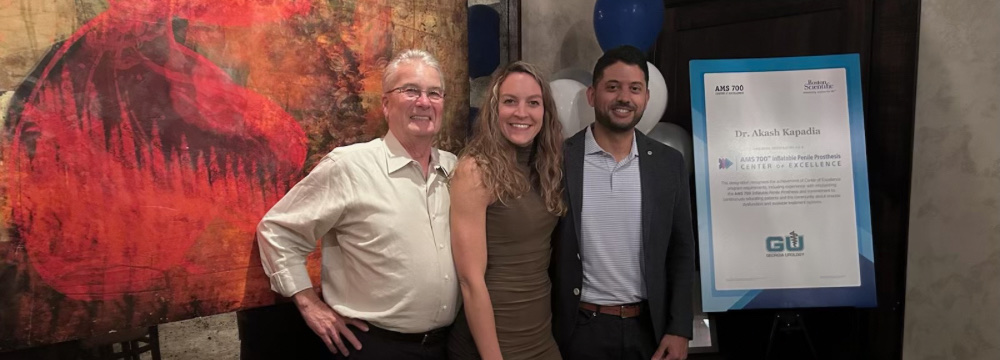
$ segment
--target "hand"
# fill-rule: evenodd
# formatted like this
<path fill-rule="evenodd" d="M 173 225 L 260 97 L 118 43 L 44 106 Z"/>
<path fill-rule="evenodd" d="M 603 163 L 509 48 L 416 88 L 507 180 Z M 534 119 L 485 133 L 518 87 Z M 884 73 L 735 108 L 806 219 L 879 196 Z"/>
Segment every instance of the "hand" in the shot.
<path fill-rule="evenodd" d="M 293 294 L 293 299 L 308 326 L 326 345 L 331 353 L 335 354 L 339 352 L 348 357 L 350 353 L 344 342 L 345 338 L 356 350 L 361 350 L 362 345 L 347 325 L 351 325 L 365 332 L 369 330 L 368 325 L 363 321 L 342 316 L 321 300 L 316 291 L 309 289 Z"/>
<path fill-rule="evenodd" d="M 667 334 L 661 339 L 659 347 L 653 356 L 652 360 L 686 360 L 688 351 L 688 339 L 683 337 Z"/>

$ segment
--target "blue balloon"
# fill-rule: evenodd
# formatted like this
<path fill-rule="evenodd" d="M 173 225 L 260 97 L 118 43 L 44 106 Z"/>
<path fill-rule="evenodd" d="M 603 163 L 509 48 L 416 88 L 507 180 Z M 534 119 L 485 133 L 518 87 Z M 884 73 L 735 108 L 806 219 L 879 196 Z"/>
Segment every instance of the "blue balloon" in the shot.
<path fill-rule="evenodd" d="M 605 51 L 623 45 L 632 45 L 645 52 L 653 45 L 662 27 L 665 12 L 662 0 L 598 0 L 595 5 L 594 12 L 594 25 L 596 36 L 601 47 Z"/>
<path fill-rule="evenodd" d="M 468 8 L 468 50 L 469 76 L 473 78 L 490 75 L 500 65 L 500 16 L 494 9 L 486 5 L 475 5 Z"/>

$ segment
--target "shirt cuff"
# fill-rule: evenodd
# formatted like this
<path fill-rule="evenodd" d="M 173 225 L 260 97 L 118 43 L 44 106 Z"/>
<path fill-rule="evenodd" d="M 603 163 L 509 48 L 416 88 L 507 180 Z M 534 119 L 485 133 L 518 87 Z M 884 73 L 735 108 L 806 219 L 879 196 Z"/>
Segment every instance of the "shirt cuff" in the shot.
<path fill-rule="evenodd" d="M 312 283 L 305 265 L 283 269 L 270 275 L 271 289 L 285 297 L 289 297 L 303 290 L 313 287 Z"/>

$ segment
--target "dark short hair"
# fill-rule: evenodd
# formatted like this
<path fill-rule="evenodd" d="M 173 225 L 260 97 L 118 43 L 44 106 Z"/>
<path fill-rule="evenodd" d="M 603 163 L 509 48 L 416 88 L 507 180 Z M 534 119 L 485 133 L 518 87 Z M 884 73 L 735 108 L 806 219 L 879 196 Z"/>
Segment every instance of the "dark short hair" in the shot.
<path fill-rule="evenodd" d="M 634 65 L 640 67 L 644 74 L 646 83 L 648 84 L 649 78 L 649 72 L 647 62 L 645 56 L 642 51 L 635 47 L 630 45 L 623 45 L 607 51 L 600 57 L 595 66 L 593 73 L 593 84 L 596 85 L 603 75 L 604 69 L 618 62 L 621 62 L 628 65 Z"/>

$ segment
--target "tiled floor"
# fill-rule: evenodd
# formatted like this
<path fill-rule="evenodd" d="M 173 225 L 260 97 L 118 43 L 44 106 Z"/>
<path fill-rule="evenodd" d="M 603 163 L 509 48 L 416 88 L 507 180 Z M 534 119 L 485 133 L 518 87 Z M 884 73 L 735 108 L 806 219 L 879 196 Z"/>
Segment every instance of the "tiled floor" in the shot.
<path fill-rule="evenodd" d="M 239 359 L 240 340 L 239 340 L 235 313 L 227 313 L 218 315 L 187 320 L 173 323 L 159 325 L 161 355 L 164 360 L 212 360 Z M 146 360 L 150 357 L 142 357 Z"/>

